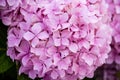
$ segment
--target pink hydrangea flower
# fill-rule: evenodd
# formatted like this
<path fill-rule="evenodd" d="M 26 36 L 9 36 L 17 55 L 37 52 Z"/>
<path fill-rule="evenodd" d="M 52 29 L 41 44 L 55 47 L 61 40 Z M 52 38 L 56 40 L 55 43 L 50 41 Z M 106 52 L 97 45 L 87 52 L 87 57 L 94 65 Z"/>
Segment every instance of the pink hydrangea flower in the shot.
<path fill-rule="evenodd" d="M 71 80 L 82 79 L 85 77 L 93 77 L 95 69 L 104 63 L 105 63 L 105 60 L 108 56 L 108 54 L 111 49 L 110 47 L 112 31 L 110 26 L 108 22 L 107 9 L 108 5 L 106 4 L 104 0 L 49 0 L 26 0 L 28 1 L 21 0 L 23 1 L 19 0 L 15 1 L 18 3 L 11 3 L 10 0 L 6 0 L 6 3 L 2 0 L 0 6 L 5 7 L 5 9 L 2 9 L 1 16 L 3 23 L 10 26 L 8 32 L 8 48 L 7 55 L 8 55 L 14 60 L 15 60 L 19 61 L 21 65 L 19 70 L 19 74 L 24 73 L 29 75 L 29 77 L 33 79 L 37 77 L 41 77 L 45 80 Z M 9 15 L 8 16 L 9 10 L 11 15 Z M 8 19 L 3 19 L 6 18 Z M 9 19 L 11 20 L 6 20 Z"/>

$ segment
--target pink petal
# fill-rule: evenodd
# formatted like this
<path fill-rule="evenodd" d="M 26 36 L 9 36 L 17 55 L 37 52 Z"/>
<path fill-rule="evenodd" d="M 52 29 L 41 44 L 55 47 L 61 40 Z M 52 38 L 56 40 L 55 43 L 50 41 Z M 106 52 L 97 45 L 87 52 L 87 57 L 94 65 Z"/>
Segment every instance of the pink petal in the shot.
<path fill-rule="evenodd" d="M 85 52 L 82 56 L 82 58 L 89 66 L 93 65 L 93 58 L 87 54 Z"/>
<path fill-rule="evenodd" d="M 78 64 L 74 62 L 72 68 L 72 69 L 75 73 L 75 76 L 79 71 L 79 65 Z"/>
<path fill-rule="evenodd" d="M 115 35 L 114 38 L 116 43 L 120 42 L 120 35 L 118 34 L 119 35 Z"/>
<path fill-rule="evenodd" d="M 62 70 L 67 70 L 68 68 L 68 64 L 63 60 L 61 61 L 59 61 L 58 64 L 58 69 L 60 70 L 64 69 Z"/>
<path fill-rule="evenodd" d="M 65 77 L 65 71 L 63 70 L 59 70 L 59 74 L 61 78 Z"/>
<path fill-rule="evenodd" d="M 73 36 L 73 37 L 78 39 L 79 37 L 80 39 L 80 33 L 79 32 L 75 32 Z"/>
<path fill-rule="evenodd" d="M 42 40 L 49 38 L 49 34 L 45 31 L 42 32 L 38 34 L 38 38 Z"/>
<path fill-rule="evenodd" d="M 65 29 L 70 27 L 70 24 L 68 23 L 63 23 L 62 25 L 62 29 Z"/>
<path fill-rule="evenodd" d="M 30 47 L 29 43 L 27 41 L 23 40 L 22 41 L 20 45 L 20 47 L 24 52 L 28 52 Z"/>
<path fill-rule="evenodd" d="M 38 56 L 42 55 L 43 53 L 44 55 L 44 48 L 31 48 L 31 50 L 30 51 L 34 54 Z"/>
<path fill-rule="evenodd" d="M 63 13 L 63 14 L 58 17 L 60 17 L 60 21 L 62 22 L 59 23 L 63 23 L 66 22 L 68 19 L 69 18 L 67 13 Z"/>
<path fill-rule="evenodd" d="M 56 38 L 52 40 L 54 40 L 54 45 L 56 46 L 60 46 L 61 44 L 61 39 L 57 38 L 59 39 Z"/>
<path fill-rule="evenodd" d="M 87 0 L 92 3 L 96 3 L 98 1 L 96 0 Z"/>
<path fill-rule="evenodd" d="M 23 35 L 24 39 L 28 41 L 34 38 L 34 34 L 28 31 L 29 32 L 27 32 Z"/>
<path fill-rule="evenodd" d="M 7 52 L 7 56 L 11 56 L 10 57 L 14 62 L 15 57 L 16 59 L 15 49 L 11 47 L 12 48 L 8 48 Z"/>
<path fill-rule="evenodd" d="M 20 29 L 26 31 L 28 31 L 30 26 L 28 23 L 24 22 L 20 22 L 19 25 Z"/>
<path fill-rule="evenodd" d="M 30 72 L 29 70 L 29 76 L 31 79 L 35 79 L 36 78 L 36 74 L 35 71 L 31 70 Z"/>
<path fill-rule="evenodd" d="M 15 44 L 17 40 L 16 41 L 16 36 L 12 34 L 11 34 L 9 35 L 8 36 L 8 40 L 9 38 L 8 43 L 8 47 L 12 47 L 16 45 Z"/>
<path fill-rule="evenodd" d="M 59 31 L 55 31 L 53 34 L 53 38 L 60 38 L 60 32 Z"/>
<path fill-rule="evenodd" d="M 34 66 L 33 65 L 33 70 L 39 71 L 38 72 L 42 70 L 43 66 L 43 65 L 40 61 L 38 57 L 33 57 L 32 60 L 31 60 Z"/>
<path fill-rule="evenodd" d="M 57 52 L 57 51 L 56 47 L 52 46 L 51 48 L 50 46 L 47 50 L 47 53 L 50 55 L 52 55 Z"/>
<path fill-rule="evenodd" d="M 31 30 L 33 33 L 37 35 L 38 33 L 42 31 L 43 25 L 40 23 L 36 23 L 32 26 Z"/>
<path fill-rule="evenodd" d="M 12 22 L 11 17 L 3 17 L 2 20 L 3 24 L 8 25 L 6 26 L 11 25 Z"/>
<path fill-rule="evenodd" d="M 75 43 L 71 43 L 69 47 L 69 50 L 74 53 L 76 53 L 78 50 L 78 45 Z"/>
<path fill-rule="evenodd" d="M 60 55 L 58 53 L 54 53 L 53 57 L 54 65 L 56 65 L 60 60 Z"/>
<path fill-rule="evenodd" d="M 70 27 L 72 31 L 77 32 L 75 31 L 79 31 L 79 27 L 75 25 L 76 26 L 72 26 Z"/>
<path fill-rule="evenodd" d="M 88 50 L 90 47 L 90 43 L 88 41 L 84 40 L 83 39 L 83 43 L 81 40 L 81 45 Z"/>
<path fill-rule="evenodd" d="M 62 38 L 62 45 L 68 46 L 69 44 L 69 40 L 66 38 Z"/>
<path fill-rule="evenodd" d="M 81 5 L 82 4 L 86 4 L 88 2 L 85 0 L 80 0 Z"/>
<path fill-rule="evenodd" d="M 68 54 L 69 56 L 69 51 L 68 50 L 64 50 L 62 51 L 61 52 L 61 57 L 63 58 L 67 56 Z"/>
<path fill-rule="evenodd" d="M 29 56 L 27 55 L 23 57 L 22 59 L 22 63 L 25 67 L 27 65 L 29 60 Z"/>
<path fill-rule="evenodd" d="M 39 40 L 36 36 L 32 41 L 31 43 L 32 47 L 36 47 L 38 45 L 39 41 Z"/>
<path fill-rule="evenodd" d="M 120 4 L 119 6 L 117 5 L 115 6 L 116 10 L 116 13 L 119 14 L 120 14 Z"/>
<path fill-rule="evenodd" d="M 51 77 L 54 79 L 57 79 L 58 75 L 59 76 L 57 72 L 56 71 L 52 71 L 51 73 Z"/>
<path fill-rule="evenodd" d="M 52 59 L 46 59 L 45 62 L 46 67 L 49 68 L 53 65 Z"/>
<path fill-rule="evenodd" d="M 21 60 L 27 53 L 26 52 L 22 52 L 18 54 L 17 55 L 15 59 L 17 60 Z"/>
<path fill-rule="evenodd" d="M 67 38 L 71 37 L 71 36 L 73 32 L 71 32 L 67 30 L 63 30 L 61 33 L 61 37 L 63 38 Z"/>
<path fill-rule="evenodd" d="M 0 6 L 6 6 L 6 1 L 4 0 L 0 0 Z"/>
<path fill-rule="evenodd" d="M 41 71 L 42 69 L 42 64 L 40 63 L 36 63 L 38 62 L 34 63 L 34 67 L 33 68 L 34 70 Z"/>
<path fill-rule="evenodd" d="M 7 0 L 7 1 L 9 5 L 9 6 L 13 6 L 15 4 L 16 0 Z"/>

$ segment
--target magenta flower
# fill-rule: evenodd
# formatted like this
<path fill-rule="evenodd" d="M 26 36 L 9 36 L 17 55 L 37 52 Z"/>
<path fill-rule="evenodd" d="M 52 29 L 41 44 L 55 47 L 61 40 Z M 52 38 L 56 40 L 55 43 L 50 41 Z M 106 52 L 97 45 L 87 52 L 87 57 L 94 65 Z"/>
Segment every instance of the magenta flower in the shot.
<path fill-rule="evenodd" d="M 104 0 L 73 0 L 75 1 L 69 0 L 30 0 L 25 1 L 17 0 L 15 4 L 9 1 L 11 0 L 6 0 L 6 2 L 2 1 L 1 2 L 0 6 L 4 7 L 6 8 L 1 10 L 4 12 L 1 12 L 2 16 L 3 23 L 10 26 L 8 32 L 8 49 L 7 53 L 13 60 L 17 60 L 21 65 L 19 70 L 19 74 L 24 73 L 29 75 L 29 77 L 33 79 L 37 77 L 41 78 L 41 77 L 45 80 L 73 80 L 82 79 L 85 77 L 93 77 L 95 69 L 105 63 L 105 59 L 108 57 L 108 53 L 109 53 L 111 49 L 110 46 L 112 34 L 112 30 L 109 24 L 108 23 L 109 17 L 105 15 L 107 15 L 107 2 L 106 4 Z M 10 13 L 9 15 L 7 14 Z"/>

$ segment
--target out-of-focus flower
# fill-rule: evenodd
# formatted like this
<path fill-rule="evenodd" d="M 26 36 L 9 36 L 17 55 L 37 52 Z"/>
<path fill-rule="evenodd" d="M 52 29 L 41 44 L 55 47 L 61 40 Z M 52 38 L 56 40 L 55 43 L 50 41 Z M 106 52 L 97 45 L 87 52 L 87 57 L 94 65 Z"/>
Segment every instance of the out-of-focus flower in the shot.
<path fill-rule="evenodd" d="M 107 63 L 109 63 L 109 64 L 114 62 L 115 61 L 118 65 L 120 62 L 119 63 L 120 55 L 119 57 L 120 53 L 120 14 L 119 9 L 120 11 L 119 7 L 120 9 L 120 1 L 118 0 L 107 0 L 108 5 L 109 3 L 109 9 L 108 7 L 109 13 L 110 17 L 111 15 L 110 20 L 110 24 L 113 30 L 113 38 L 112 47 L 111 45 L 112 49 L 110 53 L 108 60 L 107 58 Z"/>
<path fill-rule="evenodd" d="M 13 60 L 17 60 L 20 62 L 21 66 L 19 70 L 19 74 L 24 73 L 29 75 L 29 77 L 33 79 L 37 77 L 42 77 L 46 80 L 76 80 L 77 78 L 82 79 L 85 77 L 93 77 L 95 69 L 105 63 L 105 60 L 108 56 L 108 54 L 111 49 L 110 47 L 112 31 L 107 20 L 109 18 L 107 15 L 107 5 L 104 0 L 69 0 L 25 0 L 27 1 L 21 0 L 17 0 L 16 2 L 18 3 L 11 3 L 10 0 L 5 0 L 7 1 L 2 0 L 0 6 L 1 6 L 6 9 L 2 9 L 1 13 L 1 17 L 3 21 L 3 23 L 10 26 L 8 32 L 8 48 L 7 55 L 9 55 Z M 7 20 L 5 19 L 3 18 L 7 18 Z M 9 15 L 7 14 L 10 13 Z"/>
<path fill-rule="evenodd" d="M 109 19 L 110 26 L 112 27 L 113 31 L 113 35 L 111 46 L 111 53 L 110 51 L 107 61 L 106 59 L 106 64 L 102 67 L 104 68 L 103 71 L 103 80 L 119 80 L 120 78 L 119 79 L 118 75 L 120 71 L 120 67 L 119 69 L 120 65 L 120 0 L 106 0 L 106 2 L 107 2 L 109 6 L 108 7 L 108 15 L 110 16 Z"/>

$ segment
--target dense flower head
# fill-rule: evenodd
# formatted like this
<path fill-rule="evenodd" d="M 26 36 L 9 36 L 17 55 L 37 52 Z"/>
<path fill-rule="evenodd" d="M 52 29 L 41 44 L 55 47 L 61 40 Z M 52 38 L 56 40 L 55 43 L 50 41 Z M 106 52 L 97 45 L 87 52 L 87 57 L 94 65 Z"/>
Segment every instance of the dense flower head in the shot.
<path fill-rule="evenodd" d="M 37 77 L 41 77 L 45 80 L 77 80 L 77 78 L 82 79 L 85 77 L 93 77 L 94 72 L 96 68 L 105 63 L 105 60 L 108 56 L 108 54 L 111 49 L 110 47 L 112 30 L 111 29 L 109 24 L 107 20 L 109 18 L 107 15 L 107 9 L 108 5 L 105 2 L 105 0 L 50 0 L 17 0 L 14 4 L 9 2 L 11 1 L 9 0 L 1 0 L 2 3 L 0 4 L 3 8 L 1 13 L 1 17 L 4 23 L 5 24 L 10 26 L 8 32 L 8 48 L 7 55 L 8 55 L 14 60 L 15 60 L 19 61 L 21 65 L 19 70 L 19 74 L 24 73 L 29 75 L 29 77 L 33 79 Z M 11 20 L 5 20 L 7 19 L 5 18 L 9 19 Z"/>

